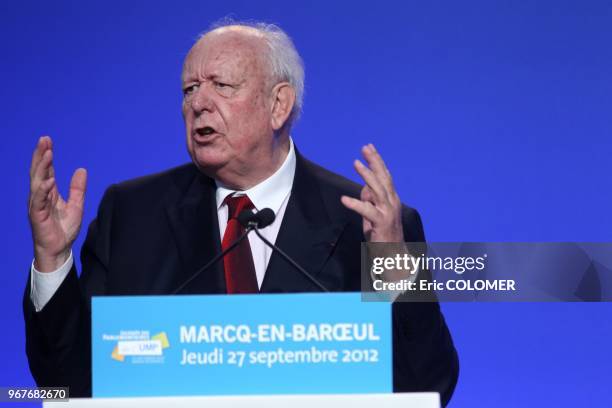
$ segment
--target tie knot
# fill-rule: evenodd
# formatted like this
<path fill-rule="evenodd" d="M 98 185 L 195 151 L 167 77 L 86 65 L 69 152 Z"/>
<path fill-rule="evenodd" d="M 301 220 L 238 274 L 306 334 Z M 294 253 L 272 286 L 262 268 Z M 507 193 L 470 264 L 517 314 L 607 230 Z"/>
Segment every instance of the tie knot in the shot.
<path fill-rule="evenodd" d="M 234 196 L 234 194 L 230 194 L 225 198 L 224 202 L 228 207 L 228 220 L 233 218 L 237 218 L 240 213 L 245 210 L 254 208 L 253 204 L 247 195 Z"/>

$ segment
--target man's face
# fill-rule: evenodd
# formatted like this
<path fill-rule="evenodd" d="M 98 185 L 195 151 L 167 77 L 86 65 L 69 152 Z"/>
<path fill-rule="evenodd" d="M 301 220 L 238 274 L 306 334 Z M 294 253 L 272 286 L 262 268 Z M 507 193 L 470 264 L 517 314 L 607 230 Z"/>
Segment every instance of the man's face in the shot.
<path fill-rule="evenodd" d="M 184 96 L 182 109 L 186 127 L 188 151 L 194 163 L 206 174 L 222 181 L 240 179 L 269 162 L 275 148 L 274 131 L 271 125 L 271 111 L 270 86 L 267 75 L 267 67 L 263 58 L 265 45 L 262 39 L 251 33 L 234 30 L 221 30 L 207 34 L 191 49 L 185 61 L 182 78 Z"/>

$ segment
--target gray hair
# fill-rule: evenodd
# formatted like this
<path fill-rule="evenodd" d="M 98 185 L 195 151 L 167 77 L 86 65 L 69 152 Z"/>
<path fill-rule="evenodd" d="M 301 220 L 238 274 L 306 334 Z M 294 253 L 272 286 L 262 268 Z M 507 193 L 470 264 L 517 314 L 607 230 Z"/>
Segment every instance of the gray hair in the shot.
<path fill-rule="evenodd" d="M 278 25 L 263 22 L 253 21 L 236 21 L 228 17 L 226 17 L 212 24 L 210 28 L 201 34 L 199 38 L 203 37 L 209 33 L 225 27 L 235 26 L 251 28 L 257 31 L 265 41 L 269 51 L 266 56 L 270 67 L 270 79 L 276 83 L 286 81 L 295 89 L 296 98 L 293 108 L 287 122 L 289 128 L 299 117 L 302 111 L 304 92 L 304 64 L 291 38 Z"/>

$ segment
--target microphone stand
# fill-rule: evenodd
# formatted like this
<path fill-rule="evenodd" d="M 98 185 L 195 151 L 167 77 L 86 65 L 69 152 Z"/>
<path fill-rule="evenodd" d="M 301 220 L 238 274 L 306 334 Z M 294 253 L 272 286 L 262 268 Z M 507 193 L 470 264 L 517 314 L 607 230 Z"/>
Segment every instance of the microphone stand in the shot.
<path fill-rule="evenodd" d="M 282 257 L 305 276 L 323 292 L 328 292 L 330 291 L 326 288 L 319 282 L 310 274 L 298 264 L 288 255 L 278 247 L 265 238 L 259 231 L 256 223 L 251 223 L 251 221 L 248 225 L 263 242 L 268 246 L 279 253 Z"/>
<path fill-rule="evenodd" d="M 171 293 L 176 294 L 183 289 L 203 272 L 209 268 L 237 246 L 246 238 L 251 231 L 254 231 L 259 238 L 269 247 L 274 251 L 278 252 L 281 256 L 284 259 L 304 276 L 308 278 L 315 286 L 323 292 L 329 292 L 329 290 L 297 263 L 287 254 L 277 246 L 272 243 L 261 234 L 259 230 L 259 224 L 263 221 L 251 218 L 246 222 L 245 231 L 242 235 L 227 248 L 218 254 L 212 259 L 197 271 L 188 279 Z M 252 218 L 256 214 L 251 213 Z M 269 225 L 270 222 L 268 222 L 265 226 Z"/>
<path fill-rule="evenodd" d="M 252 230 L 256 230 L 256 225 L 249 223 L 244 233 L 226 249 L 218 254 L 206 264 L 197 271 L 192 276 L 176 289 L 172 293 L 173 295 L 178 293 L 183 289 L 204 271 L 206 270 L 225 256 L 229 252 L 232 250 L 242 242 Z"/>

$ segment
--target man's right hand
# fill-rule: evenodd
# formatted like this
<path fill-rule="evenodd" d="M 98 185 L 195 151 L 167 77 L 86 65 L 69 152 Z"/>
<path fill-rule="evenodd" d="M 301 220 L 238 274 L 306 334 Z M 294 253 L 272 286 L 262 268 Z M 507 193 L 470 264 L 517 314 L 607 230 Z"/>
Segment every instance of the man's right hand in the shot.
<path fill-rule="evenodd" d="M 28 205 L 30 222 L 32 230 L 34 249 L 34 267 L 41 272 L 51 272 L 56 270 L 69 258 L 72 245 L 78 234 L 82 222 L 87 175 L 86 169 L 80 168 L 76 170 L 71 180 L 68 201 L 64 200 L 58 191 L 53 164 L 52 142 L 50 137 L 44 135 L 39 140 L 33 155 L 30 171 L 30 191 Z"/>

